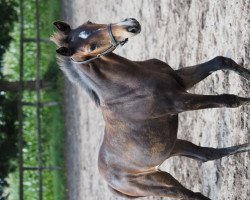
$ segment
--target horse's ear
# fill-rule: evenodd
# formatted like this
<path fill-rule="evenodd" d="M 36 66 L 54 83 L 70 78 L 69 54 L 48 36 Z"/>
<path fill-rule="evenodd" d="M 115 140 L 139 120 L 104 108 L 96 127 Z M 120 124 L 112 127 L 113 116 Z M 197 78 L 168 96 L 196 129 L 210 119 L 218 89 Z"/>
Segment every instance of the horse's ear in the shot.
<path fill-rule="evenodd" d="M 72 56 L 73 55 L 69 48 L 65 47 L 61 47 L 55 51 L 57 52 L 57 53 L 64 56 Z"/>
<path fill-rule="evenodd" d="M 53 23 L 56 28 L 60 31 L 66 35 L 70 33 L 69 32 L 71 31 L 71 29 L 70 25 L 64 22 L 58 21 L 57 21 Z"/>
<path fill-rule="evenodd" d="M 93 24 L 93 21 L 92 23 L 89 19 L 86 23 L 87 24 Z"/>

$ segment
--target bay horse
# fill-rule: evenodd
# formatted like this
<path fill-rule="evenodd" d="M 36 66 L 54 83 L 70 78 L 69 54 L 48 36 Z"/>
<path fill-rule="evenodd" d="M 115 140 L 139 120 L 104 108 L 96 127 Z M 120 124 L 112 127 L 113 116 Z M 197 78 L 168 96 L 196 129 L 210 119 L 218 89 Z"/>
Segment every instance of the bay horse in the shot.
<path fill-rule="evenodd" d="M 105 124 L 105 131 L 102 144 L 99 152 L 98 165 L 100 174 L 107 182 L 109 187 L 114 193 L 124 197 L 132 198 L 149 196 L 166 197 L 189 200 L 208 200 L 209 198 L 198 192 L 194 192 L 186 188 L 168 173 L 160 170 L 159 166 L 168 158 L 174 156 L 185 156 L 203 162 L 220 158 L 237 153 L 250 151 L 250 143 L 224 148 L 212 148 L 198 146 L 188 141 L 177 139 L 178 121 L 178 114 L 182 112 L 201 109 L 225 107 L 233 108 L 243 105 L 250 105 L 250 99 L 230 94 L 212 95 L 204 95 L 192 94 L 186 91 L 214 72 L 220 70 L 232 70 L 250 81 L 250 71 L 242 67 L 229 58 L 218 56 L 207 62 L 193 66 L 174 70 L 166 63 L 157 59 L 152 59 L 144 61 L 132 61 L 113 53 L 117 46 L 125 44 L 129 38 L 140 33 L 141 27 L 138 21 L 132 18 L 128 18 L 118 23 L 106 24 L 97 24 L 89 21 L 74 29 L 67 23 L 59 21 L 53 23 L 58 30 L 51 38 L 59 47 L 56 51 L 58 55 L 58 62 L 66 76 L 74 83 L 82 87 L 101 110 Z"/>

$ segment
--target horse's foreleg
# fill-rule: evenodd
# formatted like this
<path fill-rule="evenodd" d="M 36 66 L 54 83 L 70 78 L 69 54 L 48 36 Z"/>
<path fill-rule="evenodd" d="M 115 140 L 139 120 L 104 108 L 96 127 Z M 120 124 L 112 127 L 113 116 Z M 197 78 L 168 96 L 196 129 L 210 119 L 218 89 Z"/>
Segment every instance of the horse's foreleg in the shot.
<path fill-rule="evenodd" d="M 250 71 L 244 68 L 239 65 L 234 61 L 232 59 L 220 56 L 219 56 L 209 61 L 195 66 L 187 67 L 177 70 L 176 71 L 182 82 L 182 85 L 186 88 L 184 89 L 188 89 L 192 87 L 196 84 L 204 79 L 212 73 L 218 70 L 232 70 L 239 74 L 241 76 L 245 78 L 250 81 Z"/>
<path fill-rule="evenodd" d="M 250 98 L 240 97 L 236 95 L 227 94 L 217 95 L 201 95 L 186 93 L 182 93 L 175 97 L 175 107 L 176 113 L 187 111 L 202 109 L 213 108 L 228 107 L 233 108 L 244 105 L 249 105 L 250 103 Z"/>
<path fill-rule="evenodd" d="M 184 156 L 188 157 L 204 162 L 211 160 L 219 159 L 226 156 L 232 155 L 238 153 L 246 152 L 250 151 L 250 143 L 224 148 L 217 148 L 201 147 L 194 144 L 188 141 L 178 139 L 176 142 L 175 146 L 171 154 L 171 156 Z"/>
<path fill-rule="evenodd" d="M 183 186 L 173 177 L 168 173 L 163 171 L 157 170 L 159 171 L 151 172 L 152 173 L 139 174 L 134 176 L 130 176 L 129 180 L 128 180 L 127 184 L 123 185 L 122 184 L 121 192 L 124 193 L 129 196 L 141 196 L 143 197 L 148 196 L 163 197 L 167 197 L 184 200 L 211 200 L 207 197 L 206 197 L 200 193 L 196 193 L 188 189 Z"/>

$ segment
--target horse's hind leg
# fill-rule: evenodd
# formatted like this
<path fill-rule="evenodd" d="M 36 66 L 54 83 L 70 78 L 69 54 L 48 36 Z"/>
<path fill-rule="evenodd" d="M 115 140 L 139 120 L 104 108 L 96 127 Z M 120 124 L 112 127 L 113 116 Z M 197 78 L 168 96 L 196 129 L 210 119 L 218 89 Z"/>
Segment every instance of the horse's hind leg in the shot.
<path fill-rule="evenodd" d="M 188 141 L 178 139 L 173 150 L 171 154 L 171 156 L 184 156 L 188 157 L 204 162 L 211 160 L 219 159 L 223 157 L 238 153 L 246 152 L 250 151 L 250 143 L 230 147 L 226 148 L 217 148 L 201 147 L 194 144 Z"/>
<path fill-rule="evenodd" d="M 118 196 L 130 199 L 134 199 L 140 197 L 142 196 L 130 196 L 120 192 L 119 191 L 114 189 L 110 186 L 108 186 L 109 190 L 114 194 Z"/>
<path fill-rule="evenodd" d="M 129 196 L 133 196 L 136 197 L 140 196 L 144 197 L 148 196 L 163 197 L 167 197 L 184 200 L 211 200 L 200 193 L 196 193 L 188 189 L 183 186 L 173 177 L 168 173 L 163 171 L 157 170 L 158 171 L 143 173 L 136 175 L 129 176 L 127 182 L 122 184 L 119 183 L 119 184 L 121 188 L 121 192 Z M 123 180 L 125 180 L 124 177 Z"/>
<path fill-rule="evenodd" d="M 204 79 L 212 73 L 218 70 L 232 70 L 239 74 L 241 76 L 250 81 L 250 71 L 244 68 L 239 65 L 234 61 L 232 59 L 220 56 L 219 56 L 205 63 L 200 64 L 195 66 L 187 67 L 177 70 L 176 71 L 176 72 L 179 76 L 185 89 L 188 89 L 192 87 L 196 84 Z"/>

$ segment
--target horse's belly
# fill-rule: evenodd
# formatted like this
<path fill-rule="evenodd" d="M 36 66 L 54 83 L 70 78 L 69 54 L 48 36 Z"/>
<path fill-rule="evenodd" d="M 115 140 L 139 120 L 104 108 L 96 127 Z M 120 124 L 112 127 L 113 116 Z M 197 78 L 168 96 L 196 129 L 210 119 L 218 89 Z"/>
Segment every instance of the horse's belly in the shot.
<path fill-rule="evenodd" d="M 177 125 L 173 120 L 172 124 L 171 122 L 165 122 L 170 126 L 161 126 L 155 127 L 151 126 L 149 129 L 144 132 L 139 133 L 140 136 L 133 141 L 130 142 L 134 144 L 132 149 L 126 148 L 128 152 L 129 155 L 133 155 L 133 159 L 138 162 L 143 163 L 146 161 L 146 163 L 154 164 L 158 165 L 168 158 L 172 151 L 174 147 L 177 137 Z"/>
<path fill-rule="evenodd" d="M 106 133 L 103 146 L 106 152 L 105 153 L 110 158 L 109 163 L 117 162 L 124 166 L 124 165 L 132 169 L 137 168 L 139 169 L 151 167 L 159 165 L 166 159 L 168 158 L 175 144 L 177 136 L 178 122 L 178 115 L 172 116 L 166 119 L 156 119 L 148 121 L 143 124 L 137 125 L 139 127 L 136 127 L 136 123 L 129 126 L 134 126 L 125 131 L 117 128 L 117 132 L 113 133 Z M 116 128 L 112 127 L 113 131 Z"/>

